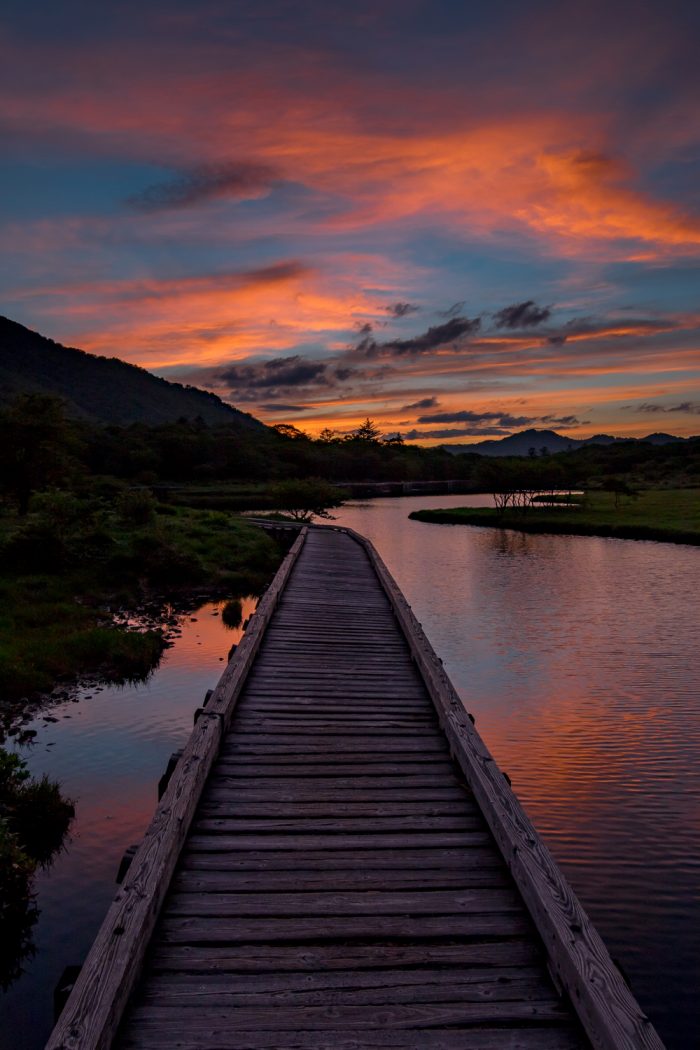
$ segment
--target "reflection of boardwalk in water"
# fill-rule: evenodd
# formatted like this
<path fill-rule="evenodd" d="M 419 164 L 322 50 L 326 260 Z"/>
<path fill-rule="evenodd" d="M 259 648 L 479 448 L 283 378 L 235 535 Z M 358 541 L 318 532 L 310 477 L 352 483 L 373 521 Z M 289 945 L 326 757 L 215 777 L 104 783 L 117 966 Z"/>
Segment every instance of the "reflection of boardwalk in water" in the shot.
<path fill-rule="evenodd" d="M 402 596 L 371 547 L 343 531 L 311 529 L 300 538 L 283 565 L 195 730 L 48 1046 L 52 1047 L 213 1048 L 400 1047 L 556 1050 L 590 1045 L 618 1050 L 661 1045 L 478 736 Z"/>

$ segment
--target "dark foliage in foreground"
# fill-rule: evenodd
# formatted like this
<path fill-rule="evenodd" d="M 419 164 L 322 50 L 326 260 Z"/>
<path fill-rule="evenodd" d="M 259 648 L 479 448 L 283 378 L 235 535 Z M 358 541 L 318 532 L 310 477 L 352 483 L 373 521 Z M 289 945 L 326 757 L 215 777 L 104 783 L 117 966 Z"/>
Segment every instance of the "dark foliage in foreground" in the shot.
<path fill-rule="evenodd" d="M 195 588 L 235 595 L 258 593 L 276 569 L 281 552 L 266 534 L 223 513 L 159 506 L 149 493 L 125 491 L 123 499 L 87 498 L 60 491 L 35 496 L 33 508 L 25 518 L 5 519 L 4 536 L 0 536 L 0 705 L 37 690 L 49 690 L 61 676 L 91 672 L 117 683 L 144 678 L 154 668 L 165 646 L 163 634 L 156 630 L 129 630 L 113 623 L 113 610 L 132 607 L 154 592 L 174 600 Z"/>
<path fill-rule="evenodd" d="M 32 929 L 38 915 L 32 894 L 32 877 L 38 865 L 47 866 L 60 848 L 74 813 L 72 803 L 61 796 L 59 786 L 44 777 L 39 780 L 31 779 L 22 760 L 17 756 L 0 749 L 0 987 L 4 988 L 22 972 L 22 960 L 32 952 Z"/>

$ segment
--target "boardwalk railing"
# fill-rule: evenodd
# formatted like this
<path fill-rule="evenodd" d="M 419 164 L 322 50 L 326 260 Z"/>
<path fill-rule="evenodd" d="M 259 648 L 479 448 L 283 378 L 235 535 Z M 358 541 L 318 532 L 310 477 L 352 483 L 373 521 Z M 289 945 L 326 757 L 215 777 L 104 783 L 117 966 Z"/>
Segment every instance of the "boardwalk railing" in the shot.
<path fill-rule="evenodd" d="M 371 543 L 351 530 L 342 530 L 364 549 L 399 626 L 437 713 L 452 753 L 483 814 L 544 944 L 553 978 L 565 990 L 589 1040 L 595 1050 L 663 1050 L 663 1044 L 635 1000 L 584 911 L 474 727 L 439 660 L 401 592 Z M 199 800 L 268 625 L 308 534 L 304 527 L 281 566 L 207 706 L 203 710 L 123 884 L 111 906 L 46 1050 L 106 1050 L 111 1046 L 128 1001 L 139 977 L 150 939 Z"/>
<path fill-rule="evenodd" d="M 548 952 L 552 977 L 567 993 L 595 1050 L 664 1049 L 660 1038 L 632 994 L 599 935 L 474 726 L 471 719 L 410 606 L 371 542 L 352 530 L 347 530 L 366 550 L 393 609 L 435 707 L 452 752 L 478 802 Z"/>
<path fill-rule="evenodd" d="M 186 746 L 122 884 L 106 916 L 47 1045 L 47 1050 L 106 1050 L 111 1046 L 128 1000 L 140 974 L 147 948 L 207 777 L 218 753 L 222 737 L 229 725 L 248 672 L 304 542 L 305 532 L 303 528 L 260 602 L 249 626 L 193 730 Z"/>

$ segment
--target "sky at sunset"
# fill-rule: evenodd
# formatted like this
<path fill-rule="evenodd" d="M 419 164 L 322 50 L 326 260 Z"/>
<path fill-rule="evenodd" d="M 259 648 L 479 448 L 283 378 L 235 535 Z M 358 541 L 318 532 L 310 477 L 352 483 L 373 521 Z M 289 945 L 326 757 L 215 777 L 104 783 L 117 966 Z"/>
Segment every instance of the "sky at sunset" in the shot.
<path fill-rule="evenodd" d="M 473 441 L 536 426 L 580 437 L 602 432 L 638 436 L 654 431 L 700 434 L 700 6 L 696 3 L 448 2 L 444 0 L 167 2 L 4 2 L 0 30 L 0 231 L 0 313 L 69 345 L 134 362 L 165 377 L 205 387 L 267 422 L 290 422 L 314 434 L 327 426 L 346 433 L 368 414 L 386 432 L 424 443 Z"/>

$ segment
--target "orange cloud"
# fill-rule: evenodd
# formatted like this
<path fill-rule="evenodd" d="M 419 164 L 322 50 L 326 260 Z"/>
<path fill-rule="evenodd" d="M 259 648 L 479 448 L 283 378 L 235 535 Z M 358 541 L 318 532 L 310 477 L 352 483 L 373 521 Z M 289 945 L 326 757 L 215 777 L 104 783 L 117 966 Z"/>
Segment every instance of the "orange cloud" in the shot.
<path fill-rule="evenodd" d="M 213 71 L 197 69 L 164 46 L 156 75 L 146 55 L 118 53 L 104 42 L 99 53 L 62 53 L 63 81 L 44 92 L 39 84 L 8 92 L 0 103 L 0 117 L 13 126 L 32 127 L 47 135 L 90 135 L 93 146 L 182 171 L 185 186 L 203 166 L 257 164 L 285 179 L 334 198 L 334 206 L 316 217 L 308 211 L 297 218 L 308 229 L 347 231 L 408 221 L 441 224 L 470 238 L 510 230 L 526 231 L 559 255 L 593 255 L 629 259 L 695 251 L 700 245 L 700 217 L 638 188 L 632 160 L 619 161 L 619 145 L 607 118 L 593 110 L 572 115 L 537 102 L 527 111 L 504 108 L 478 116 L 468 97 L 447 96 L 451 105 L 447 115 L 445 87 L 418 87 L 378 71 L 359 82 L 355 73 L 319 54 L 291 49 L 279 63 L 267 58 L 253 64 L 243 52 L 223 67 L 215 48 Z M 376 116 L 367 119 L 369 98 L 377 99 Z M 289 61 L 298 72 L 289 78 Z M 401 121 L 395 119 L 400 99 Z M 202 203 L 194 193 L 191 204 Z"/>
<path fill-rule="evenodd" d="M 382 317 L 381 305 L 349 281 L 326 279 L 299 263 L 291 262 L 245 272 L 176 279 L 151 279 L 93 283 L 34 289 L 30 297 L 49 301 L 48 311 L 54 316 L 66 315 L 77 332 L 81 347 L 99 353 L 114 353 L 155 369 L 194 361 L 203 366 L 250 355 L 286 350 L 305 340 L 351 328 L 354 318 Z"/>

